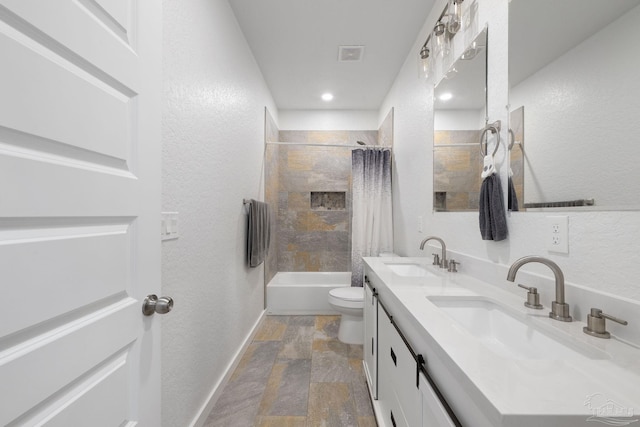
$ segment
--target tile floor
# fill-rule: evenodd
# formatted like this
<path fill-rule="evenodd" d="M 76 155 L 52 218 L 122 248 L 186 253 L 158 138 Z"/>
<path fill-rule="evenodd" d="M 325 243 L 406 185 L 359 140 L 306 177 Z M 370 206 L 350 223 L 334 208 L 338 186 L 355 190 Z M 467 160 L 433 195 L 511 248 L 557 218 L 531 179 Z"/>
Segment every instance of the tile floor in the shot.
<path fill-rule="evenodd" d="M 347 427 L 376 427 L 376 422 L 373 413 L 362 366 L 362 346 L 344 344 L 337 339 L 340 316 L 267 316 L 206 421 L 205 427 Z"/>

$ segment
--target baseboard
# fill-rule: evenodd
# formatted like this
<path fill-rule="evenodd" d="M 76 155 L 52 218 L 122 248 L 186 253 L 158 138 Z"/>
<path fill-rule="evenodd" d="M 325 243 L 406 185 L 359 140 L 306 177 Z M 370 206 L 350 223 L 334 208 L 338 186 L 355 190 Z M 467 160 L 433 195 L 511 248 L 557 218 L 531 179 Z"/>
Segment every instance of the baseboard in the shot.
<path fill-rule="evenodd" d="M 190 427 L 202 427 L 211 411 L 222 393 L 226 384 L 227 384 L 245 352 L 255 336 L 259 327 L 267 313 L 264 309 L 255 323 L 242 345 L 238 350 L 225 370 L 225 374 L 221 379 L 214 387 L 205 403 L 197 413 L 196 416 L 190 425 Z"/>
<path fill-rule="evenodd" d="M 328 315 L 340 315 L 340 313 L 334 310 L 330 309 L 326 310 L 318 309 L 303 310 L 287 309 L 277 309 L 267 308 L 267 315 L 292 315 L 305 316 Z"/>

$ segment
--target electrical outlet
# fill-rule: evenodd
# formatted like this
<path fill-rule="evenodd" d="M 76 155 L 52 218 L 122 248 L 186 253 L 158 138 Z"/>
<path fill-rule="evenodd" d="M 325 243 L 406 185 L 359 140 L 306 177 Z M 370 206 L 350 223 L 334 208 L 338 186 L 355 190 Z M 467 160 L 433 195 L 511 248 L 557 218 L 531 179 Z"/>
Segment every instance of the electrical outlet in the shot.
<path fill-rule="evenodd" d="M 565 253 L 569 253 L 568 240 L 568 216 L 546 216 L 547 228 L 545 234 L 547 241 L 547 250 L 550 252 Z"/>

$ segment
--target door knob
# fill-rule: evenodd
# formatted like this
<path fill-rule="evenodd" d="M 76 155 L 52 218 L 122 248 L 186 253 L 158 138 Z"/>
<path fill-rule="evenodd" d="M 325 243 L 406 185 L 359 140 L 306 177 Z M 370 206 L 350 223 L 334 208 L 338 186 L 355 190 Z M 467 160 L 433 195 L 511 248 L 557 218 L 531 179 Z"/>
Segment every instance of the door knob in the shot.
<path fill-rule="evenodd" d="M 154 294 L 150 294 L 145 298 L 143 302 L 142 311 L 145 316 L 150 316 L 156 313 L 161 314 L 165 314 L 169 312 L 173 307 L 174 303 L 172 297 L 163 297 L 159 298 Z"/>

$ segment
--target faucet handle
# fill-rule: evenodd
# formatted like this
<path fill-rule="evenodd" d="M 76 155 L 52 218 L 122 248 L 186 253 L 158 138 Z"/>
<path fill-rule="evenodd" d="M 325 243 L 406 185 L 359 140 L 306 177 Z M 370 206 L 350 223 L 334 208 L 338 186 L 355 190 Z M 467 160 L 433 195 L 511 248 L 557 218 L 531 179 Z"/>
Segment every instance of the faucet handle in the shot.
<path fill-rule="evenodd" d="M 454 272 L 454 273 L 458 271 L 457 269 L 457 265 L 460 265 L 460 262 L 458 262 L 453 259 L 452 259 L 448 261 L 448 272 Z"/>
<path fill-rule="evenodd" d="M 539 295 L 536 287 L 528 287 L 518 283 L 518 287 L 528 290 L 527 297 L 527 301 L 524 302 L 524 305 L 529 308 L 536 309 L 542 309 L 543 305 L 540 304 L 539 299 Z"/>
<path fill-rule="evenodd" d="M 606 329 L 605 319 L 611 320 L 623 325 L 627 325 L 629 323 L 627 321 L 620 319 L 602 312 L 602 310 L 595 308 L 591 308 L 590 312 L 587 316 L 587 326 L 583 328 L 583 332 L 592 336 L 606 339 L 610 338 L 610 333 Z"/>
<path fill-rule="evenodd" d="M 435 265 L 440 266 L 441 262 L 440 263 L 440 258 L 439 254 L 435 253 L 432 254 L 434 257 L 432 265 Z"/>

